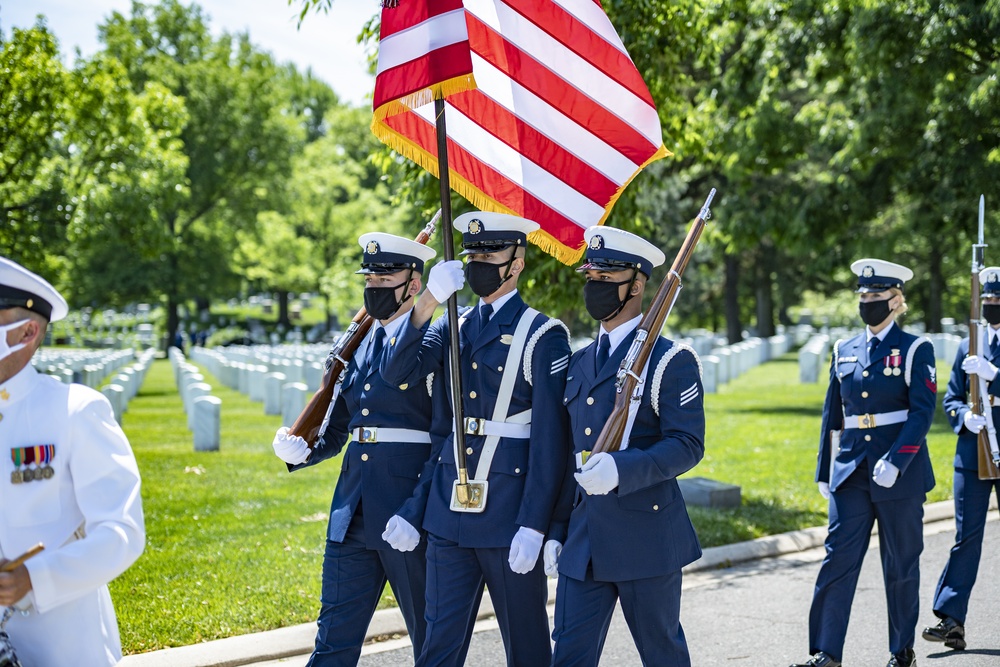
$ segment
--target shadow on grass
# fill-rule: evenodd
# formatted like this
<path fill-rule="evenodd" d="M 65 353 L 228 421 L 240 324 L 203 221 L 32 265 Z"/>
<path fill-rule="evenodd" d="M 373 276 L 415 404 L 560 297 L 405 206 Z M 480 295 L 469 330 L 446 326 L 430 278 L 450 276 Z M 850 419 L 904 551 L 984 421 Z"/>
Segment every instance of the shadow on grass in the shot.
<path fill-rule="evenodd" d="M 729 509 L 713 509 L 691 506 L 688 509 L 703 548 L 718 546 L 755 539 L 759 537 L 823 525 L 827 523 L 826 511 L 817 511 L 784 505 L 776 498 L 744 498 L 741 507 Z"/>
<path fill-rule="evenodd" d="M 806 406 L 778 405 L 771 407 L 766 407 L 754 406 L 743 408 L 728 407 L 726 411 L 732 413 L 780 415 L 802 416 L 820 419 L 822 415 L 822 408 L 817 409 L 816 407 Z"/>

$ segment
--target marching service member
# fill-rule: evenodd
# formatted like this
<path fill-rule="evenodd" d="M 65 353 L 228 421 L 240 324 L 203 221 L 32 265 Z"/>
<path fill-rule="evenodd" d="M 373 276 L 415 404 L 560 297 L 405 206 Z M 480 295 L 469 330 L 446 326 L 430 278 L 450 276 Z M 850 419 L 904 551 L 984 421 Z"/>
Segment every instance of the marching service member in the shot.
<path fill-rule="evenodd" d="M 551 653 L 546 609 L 547 583 L 539 556 L 567 463 L 564 433 L 568 427 L 561 404 L 570 352 L 566 326 L 528 307 L 517 292 L 518 278 L 524 268 L 528 234 L 538 229 L 538 223 L 508 215 L 475 211 L 458 217 L 453 224 L 463 235 L 465 270 L 459 260 L 437 264 L 429 273 L 428 286 L 402 328 L 384 373 L 394 383 L 410 382 L 429 372 L 447 375 L 450 330 L 444 318 L 427 327 L 434 310 L 467 281 L 481 300 L 460 318 L 460 370 L 464 393 L 462 409 L 470 487 L 478 490 L 474 502 L 464 502 L 458 490 L 454 436 L 445 441 L 432 480 L 423 526 L 428 532 L 427 565 L 427 636 L 417 666 L 463 665 L 484 582 L 489 591 L 506 650 L 507 665 L 548 665 Z"/>
<path fill-rule="evenodd" d="M 617 372 L 642 320 L 642 298 L 652 269 L 664 263 L 664 253 L 646 240 L 624 231 L 607 227 L 592 227 L 585 232 L 587 244 L 585 263 L 576 270 L 585 273 L 584 302 L 591 317 L 601 322 L 598 340 L 572 354 L 562 401 L 570 419 L 575 475 L 567 479 L 561 505 L 574 504 L 567 524 L 554 528 L 544 548 L 545 572 L 559 575 L 556 599 L 553 665 L 597 665 L 615 606 L 619 602 L 644 665 L 686 666 L 691 664 L 679 615 L 683 566 L 700 558 L 701 550 L 675 477 L 693 468 L 703 458 L 705 426 L 700 362 L 691 348 L 659 336 L 649 358 L 643 393 L 631 426 L 619 451 L 589 455 L 615 404 Z"/>
<path fill-rule="evenodd" d="M 0 565 L 14 559 L 40 542 L 45 550 L 11 571 L 0 573 L 0 607 L 13 606 L 13 613 L 6 625 L 15 653 L 24 667 L 50 667 L 58 665 L 115 665 L 121 658 L 120 636 L 107 584 L 124 571 L 143 553 L 145 538 L 138 468 L 128 440 L 114 417 L 111 406 L 103 395 L 81 384 L 64 384 L 35 370 L 29 361 L 43 342 L 48 324 L 67 316 L 67 302 L 47 281 L 6 258 L 0 258 L 0 441 L 4 450 L 0 485 Z"/>
<path fill-rule="evenodd" d="M 841 664 L 851 605 L 873 526 L 877 521 L 888 608 L 890 667 L 909 667 L 916 663 L 913 649 L 919 602 L 919 560 L 923 545 L 923 502 L 935 483 L 925 439 L 936 409 L 936 370 L 932 342 L 904 332 L 894 321 L 908 310 L 902 288 L 914 273 L 904 266 L 877 259 L 860 259 L 850 267 L 858 277 L 859 309 L 866 331 L 834 345 L 829 387 L 824 406 L 816 478 L 821 493 L 829 499 L 829 529 L 824 560 L 817 579 L 809 619 L 809 659 L 793 667 L 836 667 Z"/>
<path fill-rule="evenodd" d="M 326 430 L 316 447 L 310 450 L 304 438 L 289 435 L 287 426 L 279 430 L 273 444 L 276 453 L 293 471 L 320 463 L 341 453 L 350 436 L 332 502 L 322 576 L 321 608 L 314 651 L 307 665 L 314 666 L 357 665 L 366 633 L 387 579 L 393 591 L 417 655 L 424 638 L 425 539 L 419 530 L 426 501 L 426 485 L 417 484 L 423 474 L 430 476 L 435 415 L 448 421 L 449 411 L 434 404 L 445 399 L 440 375 L 415 378 L 411 383 L 389 382 L 381 370 L 413 307 L 413 298 L 420 290 L 424 264 L 436 254 L 432 248 L 408 239 L 384 233 L 367 233 L 358 239 L 363 251 L 362 268 L 357 272 L 365 277 L 364 309 L 377 321 L 348 364 Z"/>
<path fill-rule="evenodd" d="M 954 491 L 956 538 L 947 563 L 938 583 L 933 602 L 933 612 L 940 620 L 936 626 L 925 628 L 921 636 L 928 641 L 943 642 L 947 647 L 960 650 L 966 647 L 964 626 L 971 592 L 977 577 L 990 496 L 994 492 L 1000 501 L 1000 479 L 979 479 L 978 435 L 987 425 L 987 417 L 973 413 L 969 406 L 969 382 L 982 377 L 987 383 L 993 423 L 1000 423 L 1000 399 L 1000 384 L 997 380 L 997 367 L 1000 363 L 1000 267 L 986 267 L 979 273 L 982 315 L 989 325 L 979 355 L 969 356 L 969 337 L 961 341 L 953 366 L 943 404 L 950 423 L 958 436 L 954 461 Z"/>

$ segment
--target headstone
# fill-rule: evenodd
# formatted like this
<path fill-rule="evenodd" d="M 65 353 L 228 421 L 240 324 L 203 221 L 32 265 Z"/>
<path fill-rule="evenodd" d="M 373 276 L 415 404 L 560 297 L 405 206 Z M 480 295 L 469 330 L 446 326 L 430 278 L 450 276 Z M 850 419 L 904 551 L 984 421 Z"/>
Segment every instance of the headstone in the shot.
<path fill-rule="evenodd" d="M 284 373 L 270 373 L 265 376 L 264 414 L 269 415 L 278 415 L 282 413 L 282 386 L 286 380 Z"/>
<path fill-rule="evenodd" d="M 739 486 L 716 481 L 701 477 L 690 478 L 682 477 L 677 480 L 686 504 L 711 508 L 732 508 L 741 506 L 741 490 Z"/>
<path fill-rule="evenodd" d="M 122 416 L 123 412 L 122 403 L 124 399 L 124 390 L 120 385 L 114 384 L 109 384 L 102 388 L 102 392 L 108 399 L 113 410 L 116 421 L 120 424 L 122 423 Z"/>
<path fill-rule="evenodd" d="M 248 371 L 248 381 L 249 391 L 248 396 L 251 401 L 260 402 L 265 399 L 265 378 L 267 374 L 267 367 L 262 365 L 251 365 Z"/>
<path fill-rule="evenodd" d="M 703 384 L 705 393 L 716 393 L 718 388 L 718 374 L 720 362 L 719 358 L 713 355 L 707 355 L 701 358 L 704 375 L 703 376 Z"/>
<path fill-rule="evenodd" d="M 308 387 L 303 383 L 299 382 L 285 383 L 282 388 L 282 424 L 285 426 L 291 426 L 299 416 L 304 408 L 308 400 Z"/>
<path fill-rule="evenodd" d="M 194 416 L 193 428 L 194 446 L 195 451 L 218 451 L 220 447 L 220 429 L 221 401 L 218 397 L 205 395 L 194 398 L 192 411 Z"/>
<path fill-rule="evenodd" d="M 187 412 L 187 422 L 189 430 L 194 430 L 195 416 L 195 403 L 198 398 L 211 394 L 211 386 L 204 382 L 200 383 L 193 383 L 187 386 L 187 404 L 189 408 Z"/>

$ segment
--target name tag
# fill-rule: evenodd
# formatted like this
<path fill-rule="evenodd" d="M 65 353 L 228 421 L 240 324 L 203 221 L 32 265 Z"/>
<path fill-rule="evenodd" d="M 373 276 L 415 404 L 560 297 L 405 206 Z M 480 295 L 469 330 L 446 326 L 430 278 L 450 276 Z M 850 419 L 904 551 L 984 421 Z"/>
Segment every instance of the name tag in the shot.
<path fill-rule="evenodd" d="M 838 362 L 856 362 L 858 361 L 858 357 L 854 356 L 850 356 L 852 357 L 838 357 Z"/>

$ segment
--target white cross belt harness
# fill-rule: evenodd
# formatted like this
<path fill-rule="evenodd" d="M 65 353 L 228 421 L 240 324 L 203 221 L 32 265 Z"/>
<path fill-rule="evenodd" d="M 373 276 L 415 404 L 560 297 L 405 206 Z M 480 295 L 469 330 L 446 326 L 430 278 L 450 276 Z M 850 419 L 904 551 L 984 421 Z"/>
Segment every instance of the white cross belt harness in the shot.
<path fill-rule="evenodd" d="M 429 432 L 410 429 L 378 427 L 362 427 L 352 430 L 353 441 L 365 444 L 383 442 L 399 443 L 430 444 L 431 440 Z"/>
<path fill-rule="evenodd" d="M 853 416 L 844 415 L 844 429 L 867 429 L 902 423 L 905 422 L 908 416 L 908 410 L 899 410 L 891 412 L 873 414 L 851 415 Z"/>

